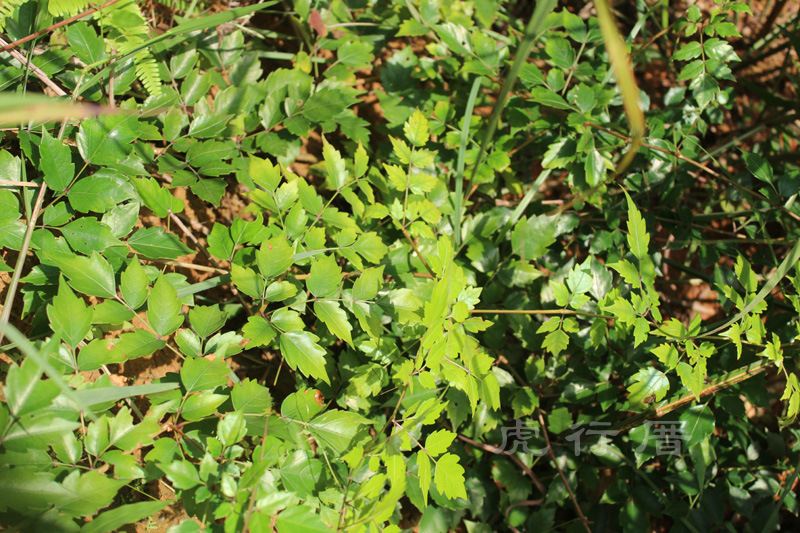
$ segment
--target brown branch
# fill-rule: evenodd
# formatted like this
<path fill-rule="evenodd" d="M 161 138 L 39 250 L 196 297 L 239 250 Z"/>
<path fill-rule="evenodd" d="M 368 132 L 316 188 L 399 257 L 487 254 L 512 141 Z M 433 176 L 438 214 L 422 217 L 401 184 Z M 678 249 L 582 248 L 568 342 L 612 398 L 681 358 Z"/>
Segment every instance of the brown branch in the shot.
<path fill-rule="evenodd" d="M 719 172 L 715 171 L 704 164 L 687 157 L 677 151 L 674 151 L 647 143 L 642 142 L 641 147 L 649 149 L 670 155 L 680 160 L 688 163 L 744 193 L 765 201 L 778 208 L 796 220 L 800 221 L 800 216 L 790 211 L 780 204 L 774 204 L 765 196 L 758 192 L 743 186 Z M 585 126 L 594 128 L 609 134 L 630 143 L 635 140 L 627 135 L 622 134 L 600 125 L 590 122 L 584 122 Z"/>
<path fill-rule="evenodd" d="M 507 456 L 525 472 L 537 488 L 543 495 L 548 494 L 544 486 L 532 470 L 517 457 L 511 453 L 507 451 L 491 445 L 475 441 L 458 433 L 457 437 L 464 442 L 478 448 L 490 453 Z M 450 430 L 445 423 L 443 426 Z"/>
<path fill-rule="evenodd" d="M 27 68 L 48 87 L 59 96 L 66 96 L 67 92 L 65 91 L 48 77 L 43 71 L 31 62 L 29 62 L 27 58 L 17 50 L 11 50 L 9 51 L 13 58 L 20 62 L 23 66 Z M 4 46 L 9 44 L 4 39 L 0 38 L 0 45 Z"/>
<path fill-rule="evenodd" d="M 428 272 L 435 278 L 435 274 L 431 268 L 427 263 L 424 257 L 420 252 L 411 236 L 405 228 L 400 228 L 403 234 L 410 244 L 413 250 L 416 254 L 419 259 Z"/>
<path fill-rule="evenodd" d="M 18 40 L 5 45 L 0 50 L 0 52 L 5 52 L 47 33 L 85 17 L 108 6 L 121 1 L 119 0 L 109 0 L 109 1 L 97 8 L 92 8 L 74 16 L 52 25 L 48 27 Z"/>
<path fill-rule="evenodd" d="M 562 470 L 558 463 L 552 448 L 541 409 L 537 408 L 538 417 L 542 430 L 548 453 L 571 499 L 577 513 L 587 533 L 592 533 L 588 521 L 583 513 L 571 487 Z"/>

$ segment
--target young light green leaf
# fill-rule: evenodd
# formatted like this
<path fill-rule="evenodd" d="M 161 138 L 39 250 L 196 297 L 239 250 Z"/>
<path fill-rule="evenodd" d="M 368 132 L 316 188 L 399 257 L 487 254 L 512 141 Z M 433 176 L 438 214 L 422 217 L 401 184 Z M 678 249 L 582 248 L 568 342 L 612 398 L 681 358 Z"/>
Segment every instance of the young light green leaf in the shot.
<path fill-rule="evenodd" d="M 348 176 L 344 160 L 338 150 L 323 139 L 323 156 L 327 173 L 333 187 L 338 190 L 345 186 L 348 180 Z"/>
<path fill-rule="evenodd" d="M 657 402 L 663 399 L 669 389 L 669 381 L 664 373 L 652 367 L 648 367 L 640 370 L 632 377 L 634 383 L 628 387 L 629 395 L 629 402 L 634 405 L 644 406 L 647 403 Z"/>
<path fill-rule="evenodd" d="M 456 436 L 454 433 L 444 429 L 442 430 L 438 430 L 430 434 L 425 441 L 425 449 L 430 456 L 436 457 L 446 452 L 449 447 L 452 443 Z"/>
<path fill-rule="evenodd" d="M 458 456 L 448 453 L 438 459 L 436 466 L 434 479 L 437 489 L 449 499 L 464 498 L 466 500 L 467 496 L 464 481 L 464 470 L 458 461 Z"/>
<path fill-rule="evenodd" d="M 640 212 L 627 192 L 628 191 L 624 191 L 627 199 L 628 207 L 628 219 L 627 224 L 628 232 L 627 239 L 631 250 L 635 257 L 641 261 L 647 256 L 650 237 L 647 231 L 644 219 L 642 217 Z"/>
<path fill-rule="evenodd" d="M 403 129 L 406 137 L 413 146 L 418 147 L 422 147 L 429 141 L 429 130 L 428 121 L 424 114 L 420 110 L 416 110 L 405 123 Z"/>
<path fill-rule="evenodd" d="M 353 286 L 352 293 L 353 299 L 365 301 L 370 300 L 376 297 L 382 285 L 383 279 L 383 271 L 384 267 L 382 266 L 364 269 L 357 278 Z"/>

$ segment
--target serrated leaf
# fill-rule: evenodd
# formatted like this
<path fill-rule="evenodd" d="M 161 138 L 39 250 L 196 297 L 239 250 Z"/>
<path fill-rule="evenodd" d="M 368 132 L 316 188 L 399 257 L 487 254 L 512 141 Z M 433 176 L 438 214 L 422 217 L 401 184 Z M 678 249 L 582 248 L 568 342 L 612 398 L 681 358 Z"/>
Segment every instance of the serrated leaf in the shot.
<path fill-rule="evenodd" d="M 320 298 L 331 296 L 336 293 L 341 285 L 343 277 L 341 268 L 337 263 L 333 255 L 323 255 L 312 263 L 309 275 L 306 279 L 306 286 L 313 296 Z"/>
<path fill-rule="evenodd" d="M 437 489 L 449 499 L 463 498 L 467 498 L 466 490 L 464 482 L 464 470 L 458 461 L 458 456 L 448 453 L 438 459 L 436 466 L 434 479 Z"/>
<path fill-rule="evenodd" d="M 93 314 L 92 308 L 84 304 L 83 300 L 75 295 L 61 277 L 59 284 L 58 294 L 53 298 L 52 304 L 47 306 L 47 313 L 52 329 L 69 345 L 74 349 L 86 335 L 91 327 Z"/>
<path fill-rule="evenodd" d="M 651 367 L 640 369 L 632 378 L 635 382 L 627 388 L 629 392 L 629 402 L 634 405 L 639 405 L 641 406 L 654 401 L 659 401 L 663 399 L 669 389 L 669 381 L 664 373 Z"/>
<path fill-rule="evenodd" d="M 416 110 L 405 123 L 403 129 L 405 136 L 412 145 L 416 147 L 422 147 L 429 141 L 429 130 L 428 121 L 424 114 L 420 110 Z"/>
<path fill-rule="evenodd" d="M 217 358 L 213 361 L 203 358 L 186 358 L 180 371 L 181 381 L 188 392 L 211 390 L 226 383 L 229 369 L 223 360 Z"/>
<path fill-rule="evenodd" d="M 242 267 L 235 263 L 231 264 L 231 278 L 237 289 L 251 297 L 257 299 L 261 299 L 264 291 L 264 279 L 251 268 Z"/>
<path fill-rule="evenodd" d="M 426 439 L 425 444 L 425 449 L 432 457 L 436 457 L 446 452 L 449 447 L 452 443 L 456 436 L 455 434 L 447 430 L 437 430 L 429 435 Z"/>
<path fill-rule="evenodd" d="M 158 227 L 142 228 L 128 238 L 127 243 L 138 253 L 148 258 L 157 259 L 176 259 L 181 256 L 194 253 L 191 249 L 181 242 L 177 236 L 171 233 L 166 233 L 163 227 Z"/>
<path fill-rule="evenodd" d="M 362 428 L 360 426 L 369 423 L 364 417 L 352 412 L 336 410 L 324 412 L 311 420 L 308 424 L 308 429 L 319 443 L 340 454 L 350 448 L 353 440 Z"/>
<path fill-rule="evenodd" d="M 126 269 L 121 275 L 120 292 L 127 303 L 135 310 L 145 303 L 148 294 L 147 290 L 149 282 L 148 278 L 138 259 L 134 257 Z"/>
<path fill-rule="evenodd" d="M 347 315 L 337 302 L 321 300 L 314 302 L 314 311 L 317 316 L 326 326 L 330 332 L 340 339 L 344 340 L 348 344 L 352 346 L 353 343 L 351 335 L 352 326 L 347 319 Z"/>
<path fill-rule="evenodd" d="M 70 184 L 75 176 L 75 170 L 69 147 L 64 144 L 59 140 L 52 137 L 49 133 L 46 128 L 42 128 L 42 138 L 40 146 L 40 167 L 43 173 L 45 182 L 50 189 L 57 192 L 64 191 Z"/>
<path fill-rule="evenodd" d="M 181 310 L 181 305 L 177 295 L 177 291 L 166 279 L 162 273 L 153 285 L 148 298 L 148 305 L 147 316 L 149 324 L 157 334 L 162 337 L 169 335 L 178 329 L 183 323 L 183 316 L 180 314 Z"/>
<path fill-rule="evenodd" d="M 212 306 L 196 306 L 188 311 L 188 317 L 192 327 L 201 338 L 207 338 L 220 329 L 225 323 L 228 317 L 227 313 L 221 310 L 217 304 Z"/>
<path fill-rule="evenodd" d="M 305 375 L 320 379 L 329 384 L 329 380 L 325 366 L 325 350 L 316 343 L 320 339 L 315 335 L 307 331 L 296 331 L 284 331 L 280 336 L 280 348 L 286 361 L 292 369 L 298 369 Z"/>
<path fill-rule="evenodd" d="M 348 180 L 348 174 L 346 169 L 345 162 L 338 150 L 337 150 L 325 140 L 323 142 L 323 157 L 327 173 L 331 183 L 335 190 L 339 190 L 345 186 Z"/>
<path fill-rule="evenodd" d="M 631 250 L 635 257 L 641 261 L 647 257 L 650 238 L 646 226 L 645 222 L 633 201 L 625 190 L 628 206 L 628 216 L 627 227 L 628 231 L 627 240 Z"/>
<path fill-rule="evenodd" d="M 93 217 L 83 217 L 69 223 L 61 228 L 61 232 L 73 250 L 83 254 L 89 254 L 92 252 L 102 252 L 108 248 L 122 243 L 113 235 L 109 227 L 99 222 Z"/>
<path fill-rule="evenodd" d="M 268 279 L 276 277 L 284 273 L 287 269 L 291 267 L 294 261 L 293 257 L 294 251 L 285 238 L 280 237 L 276 237 L 263 242 L 256 254 L 256 259 L 260 273 L 264 278 Z"/>
<path fill-rule="evenodd" d="M 420 487 L 425 505 L 427 505 L 428 496 L 432 478 L 431 463 L 429 458 L 424 451 L 418 451 L 417 456 L 418 472 Z"/>
<path fill-rule="evenodd" d="M 47 255 L 66 276 L 71 287 L 80 293 L 107 298 L 114 298 L 116 294 L 116 285 L 112 268 L 106 259 L 96 252 L 92 252 L 91 257 L 77 256 L 69 256 L 61 253 Z"/>
<path fill-rule="evenodd" d="M 320 518 L 318 514 L 308 506 L 291 506 L 277 515 L 275 522 L 278 533 L 331 533 L 332 531 Z"/>
<path fill-rule="evenodd" d="M 368 268 L 363 270 L 360 276 L 357 277 L 352 290 L 352 297 L 356 300 L 371 300 L 376 297 L 383 283 L 383 266 Z"/>

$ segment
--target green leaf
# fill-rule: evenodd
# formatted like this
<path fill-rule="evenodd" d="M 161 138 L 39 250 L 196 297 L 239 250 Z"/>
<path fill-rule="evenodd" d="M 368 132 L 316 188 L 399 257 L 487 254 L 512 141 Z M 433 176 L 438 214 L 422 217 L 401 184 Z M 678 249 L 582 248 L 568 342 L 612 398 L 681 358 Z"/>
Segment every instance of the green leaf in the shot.
<path fill-rule="evenodd" d="M 97 118 L 91 118 L 81 121 L 77 138 L 77 144 L 80 154 L 87 163 L 98 165 L 109 165 L 125 159 L 132 151 L 131 142 L 137 138 L 138 121 L 135 115 L 115 114 L 113 115 L 102 115 Z"/>
<path fill-rule="evenodd" d="M 226 321 L 229 315 L 220 309 L 218 304 L 212 306 L 197 306 L 189 310 L 188 315 L 191 326 L 200 337 L 204 339 L 210 336 L 217 331 L 222 328 Z"/>
<path fill-rule="evenodd" d="M 383 242 L 380 236 L 375 232 L 369 232 L 361 235 L 352 247 L 357 253 L 371 263 L 376 264 L 380 262 L 387 253 L 388 248 Z"/>
<path fill-rule="evenodd" d="M 682 431 L 687 449 L 695 444 L 704 440 L 713 434 L 715 429 L 715 418 L 708 403 L 688 407 L 680 417 L 680 419 L 683 424 Z"/>
<path fill-rule="evenodd" d="M 286 361 L 292 369 L 298 369 L 305 375 L 320 379 L 329 384 L 329 379 L 325 367 L 325 351 L 316 342 L 320 339 L 315 335 L 307 331 L 286 331 L 280 335 L 280 349 Z"/>
<path fill-rule="evenodd" d="M 142 306 L 146 301 L 148 294 L 147 290 L 149 282 L 148 278 L 138 259 L 135 256 L 131 261 L 126 269 L 121 275 L 120 292 L 127 303 L 135 310 Z"/>
<path fill-rule="evenodd" d="M 367 42 L 349 41 L 340 46 L 337 52 L 337 58 L 339 62 L 355 69 L 359 69 L 369 66 L 373 59 L 372 52 L 373 48 L 371 44 Z"/>
<path fill-rule="evenodd" d="M 331 183 L 335 190 L 340 190 L 347 184 L 348 176 L 344 160 L 339 152 L 323 138 L 323 157 L 327 173 Z"/>
<path fill-rule="evenodd" d="M 569 336 L 562 330 L 561 329 L 548 333 L 541 346 L 554 355 L 558 355 L 569 346 Z"/>
<path fill-rule="evenodd" d="M 217 359 L 213 361 L 203 358 L 186 358 L 180 371 L 181 381 L 188 392 L 211 390 L 226 383 L 228 375 L 230 371 L 228 367 L 222 359 Z"/>
<path fill-rule="evenodd" d="M 242 329 L 242 335 L 249 340 L 246 349 L 259 346 L 267 346 L 276 337 L 277 333 L 275 329 L 268 323 L 266 319 L 260 316 L 252 316 L 248 318 L 247 324 Z"/>
<path fill-rule="evenodd" d="M 106 57 L 104 40 L 98 36 L 95 30 L 85 22 L 79 21 L 67 26 L 66 35 L 72 52 L 82 61 L 87 64 L 91 64 L 101 60 Z"/>
<path fill-rule="evenodd" d="M 630 284 L 635 288 L 641 287 L 641 283 L 638 269 L 629 261 L 625 259 L 622 259 L 614 263 L 607 265 L 611 268 L 617 271 L 622 277 L 625 282 Z"/>
<path fill-rule="evenodd" d="M 321 414 L 308 423 L 308 429 L 319 443 L 340 454 L 349 449 L 354 439 L 361 429 L 361 426 L 369 422 L 363 417 L 355 413 L 345 411 L 333 410 Z"/>
<path fill-rule="evenodd" d="M 190 186 L 191 191 L 201 199 L 213 205 L 218 206 L 226 188 L 226 183 L 223 179 L 215 178 L 200 178 L 199 180 Z"/>
<path fill-rule="evenodd" d="M 185 460 L 176 461 L 166 464 L 158 464 L 159 468 L 163 470 L 176 489 L 183 490 L 188 490 L 202 483 L 196 468 L 193 464 Z"/>
<path fill-rule="evenodd" d="M 110 228 L 106 225 L 99 222 L 93 217 L 82 217 L 66 225 L 61 228 L 62 233 L 72 249 L 83 254 L 88 254 L 92 252 L 101 252 L 112 246 L 121 244 L 119 240 L 113 235 Z"/>
<path fill-rule="evenodd" d="M 76 296 L 62 278 L 60 278 L 58 294 L 53 299 L 52 304 L 47 306 L 47 314 L 53 331 L 61 337 L 73 349 L 80 343 L 90 330 L 92 322 L 93 310 L 90 306 L 85 305 L 82 299 Z"/>
<path fill-rule="evenodd" d="M 458 461 L 458 456 L 448 453 L 438 459 L 436 466 L 434 479 L 437 489 L 449 499 L 455 499 L 459 497 L 466 499 L 467 497 L 464 481 L 464 470 Z"/>
<path fill-rule="evenodd" d="M 143 329 L 136 329 L 135 331 L 121 334 L 114 350 L 120 353 L 123 358 L 132 359 L 147 356 L 166 346 L 166 341 L 162 340 L 158 338 L 148 331 Z"/>
<path fill-rule="evenodd" d="M 163 227 L 151 227 L 149 228 L 143 228 L 139 230 L 126 241 L 133 250 L 147 258 L 158 259 L 176 259 L 181 256 L 195 253 L 182 242 L 176 235 L 170 233 L 166 233 Z"/>
<path fill-rule="evenodd" d="M 417 109 L 405 123 L 403 129 L 406 137 L 411 144 L 416 147 L 422 147 L 429 141 L 429 130 L 428 121 L 424 114 Z"/>
<path fill-rule="evenodd" d="M 178 213 L 183 211 L 184 207 L 184 201 L 173 196 L 169 189 L 160 185 L 154 178 L 137 178 L 132 181 L 143 204 L 151 209 L 156 216 L 163 218 L 168 217 L 170 213 Z"/>
<path fill-rule="evenodd" d="M 432 433 L 426 438 L 425 445 L 425 450 L 431 457 L 436 457 L 447 451 L 447 450 L 452 443 L 456 436 L 455 434 L 447 430 L 439 430 Z"/>
<path fill-rule="evenodd" d="M 216 394 L 206 391 L 199 394 L 191 395 L 187 397 L 181 410 L 181 416 L 188 421 L 197 421 L 202 420 L 211 416 L 216 412 L 218 407 L 224 402 L 228 400 L 228 396 L 224 394 Z"/>
<path fill-rule="evenodd" d="M 69 190 L 68 197 L 71 206 L 77 211 L 82 213 L 93 212 L 104 213 L 116 206 L 121 202 L 132 197 L 136 194 L 122 177 L 108 170 L 104 170 L 78 180 Z"/>
<path fill-rule="evenodd" d="M 424 451 L 419 451 L 416 456 L 417 458 L 418 472 L 420 487 L 425 505 L 427 505 L 428 496 L 432 478 L 431 461 L 428 456 Z"/>
<path fill-rule="evenodd" d="M 291 506 L 277 515 L 276 522 L 277 529 L 279 533 L 331 533 L 332 531 L 310 507 L 304 506 Z"/>
<path fill-rule="evenodd" d="M 75 176 L 75 170 L 71 154 L 69 147 L 51 136 L 46 128 L 42 127 L 42 138 L 40 146 L 40 167 L 43 173 L 45 183 L 52 190 L 58 192 L 64 191 L 70 184 Z"/>
<path fill-rule="evenodd" d="M 26 358 L 21 365 L 11 365 L 8 369 L 4 387 L 6 404 L 11 414 L 19 417 L 25 414 L 30 413 L 49 406 L 51 402 L 59 393 L 58 385 L 49 380 L 41 380 L 42 372 L 34 360 Z"/>
<path fill-rule="evenodd" d="M 330 332 L 340 339 L 344 340 L 349 345 L 353 345 L 351 334 L 352 327 L 347 319 L 347 315 L 337 302 L 321 300 L 314 302 L 314 311 L 317 316 L 326 326 Z"/>
<path fill-rule="evenodd" d="M 371 300 L 376 297 L 383 283 L 383 266 L 364 269 L 357 278 L 353 286 L 352 293 L 352 299 L 364 301 Z"/>
<path fill-rule="evenodd" d="M 90 257 L 63 254 L 59 253 L 46 255 L 66 276 L 71 287 L 80 293 L 107 298 L 114 298 L 116 294 L 116 285 L 112 268 L 106 259 L 96 252 L 92 252 Z"/>
<path fill-rule="evenodd" d="M 251 268 L 242 267 L 235 263 L 231 264 L 231 278 L 237 289 L 251 297 L 257 299 L 262 299 L 264 290 L 264 279 Z"/>
<path fill-rule="evenodd" d="M 635 257 L 641 261 L 647 257 L 650 237 L 647 231 L 644 219 L 642 218 L 641 214 L 626 190 L 625 192 L 628 204 L 628 218 L 627 225 L 628 231 L 627 240 L 631 250 Z"/>
<path fill-rule="evenodd" d="M 302 115 L 312 122 L 318 123 L 328 121 L 333 118 L 351 105 L 358 102 L 358 99 L 353 97 L 352 91 L 347 91 L 340 88 L 325 87 L 312 95 L 305 104 L 302 109 Z"/>
<path fill-rule="evenodd" d="M 558 216 L 550 217 L 542 215 L 533 217 L 527 220 L 521 220 L 516 226 L 512 235 L 511 242 L 515 253 L 524 260 L 536 260 L 543 256 L 547 251 L 548 247 L 555 243 L 555 238 L 558 221 Z"/>
<path fill-rule="evenodd" d="M 276 237 L 263 242 L 261 246 L 256 253 L 256 259 L 260 273 L 264 278 L 268 279 L 277 277 L 282 274 L 293 265 L 294 260 L 293 258 L 294 250 L 283 237 Z"/>
<path fill-rule="evenodd" d="M 72 475 L 68 475 L 62 483 L 65 489 L 71 492 L 72 497 L 58 506 L 62 511 L 75 516 L 90 516 L 94 514 L 100 509 L 110 505 L 114 499 L 118 490 L 128 482 L 124 480 L 117 480 L 107 477 L 96 470 L 92 470 L 79 476 L 75 475 L 79 471 L 73 471 Z"/>
<path fill-rule="evenodd" d="M 164 337 L 176 331 L 183 323 L 183 316 L 180 314 L 181 310 L 181 304 L 178 298 L 176 289 L 168 282 L 162 273 L 153 285 L 148 298 L 148 304 L 147 317 L 150 325 L 158 336 Z"/>
<path fill-rule="evenodd" d="M 154 516 L 161 510 L 172 503 L 172 500 L 165 500 L 161 501 L 147 501 L 122 505 L 106 511 L 95 517 L 91 522 L 84 524 L 80 531 L 83 533 L 107 533 L 116 531 L 124 525 L 138 522 L 150 516 Z"/>
<path fill-rule="evenodd" d="M 310 273 L 306 280 L 307 287 L 313 296 L 320 298 L 332 296 L 337 292 L 341 285 L 343 277 L 341 268 L 337 263 L 333 255 L 323 255 L 314 261 L 311 266 Z"/>
<path fill-rule="evenodd" d="M 109 437 L 108 446 L 115 446 L 124 451 L 132 451 L 139 446 L 148 446 L 154 442 L 153 436 L 161 432 L 161 428 L 156 418 L 152 416 L 147 416 L 138 424 L 133 424 L 133 418 L 127 407 L 123 407 L 113 418 L 109 419 Z"/>
<path fill-rule="evenodd" d="M 771 184 L 773 180 L 773 169 L 765 159 L 756 153 L 742 151 L 742 153 L 747 169 L 753 176 L 762 181 Z"/>
<path fill-rule="evenodd" d="M 634 383 L 628 387 L 629 395 L 629 402 L 634 405 L 643 405 L 662 400 L 669 389 L 669 381 L 664 373 L 652 367 L 640 369 L 632 378 Z"/>

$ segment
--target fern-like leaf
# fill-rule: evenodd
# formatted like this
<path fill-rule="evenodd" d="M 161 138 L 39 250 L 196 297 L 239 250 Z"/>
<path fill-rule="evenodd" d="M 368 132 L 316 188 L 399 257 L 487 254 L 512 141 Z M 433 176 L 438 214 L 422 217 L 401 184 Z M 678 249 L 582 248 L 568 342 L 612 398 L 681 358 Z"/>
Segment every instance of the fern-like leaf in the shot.
<path fill-rule="evenodd" d="M 55 17 L 64 17 L 71 16 L 88 9 L 89 3 L 87 0 L 49 0 L 48 9 L 49 14 Z"/>
<path fill-rule="evenodd" d="M 134 55 L 134 59 L 135 69 L 137 76 L 145 88 L 151 96 L 157 96 L 161 94 L 161 78 L 159 74 L 158 65 L 154 56 L 147 50 L 142 50 Z"/>
<path fill-rule="evenodd" d="M 2 0 L 0 3 L 0 31 L 4 31 L 6 18 L 8 18 L 12 14 L 15 9 L 25 3 L 28 0 Z"/>

